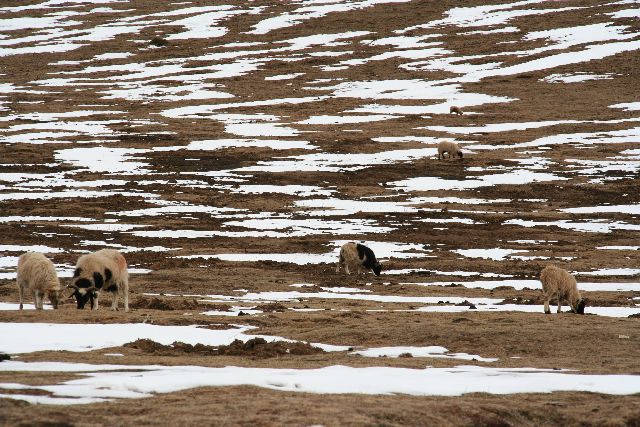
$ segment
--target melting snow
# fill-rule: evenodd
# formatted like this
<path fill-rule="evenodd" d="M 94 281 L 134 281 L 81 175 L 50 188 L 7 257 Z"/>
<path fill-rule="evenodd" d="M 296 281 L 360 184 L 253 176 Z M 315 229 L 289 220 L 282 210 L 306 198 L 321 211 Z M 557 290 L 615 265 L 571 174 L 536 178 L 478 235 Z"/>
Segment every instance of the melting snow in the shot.
<path fill-rule="evenodd" d="M 485 358 L 477 355 L 473 355 L 465 353 L 449 353 L 449 350 L 440 346 L 430 346 L 426 347 L 381 347 L 355 351 L 349 354 L 353 354 L 368 357 L 388 357 L 397 358 L 404 354 L 409 354 L 413 357 L 421 357 L 440 358 L 464 360 L 470 360 L 484 362 L 495 362 L 499 360 L 496 358 Z"/>
<path fill-rule="evenodd" d="M 88 403 L 101 399 L 150 397 L 153 393 L 167 393 L 199 387 L 251 385 L 280 391 L 334 394 L 352 394 L 384 395 L 393 394 L 451 396 L 458 396 L 468 393 L 509 394 L 518 393 L 545 393 L 561 391 L 577 391 L 621 395 L 631 395 L 640 392 L 640 383 L 635 375 L 591 375 L 532 368 L 493 368 L 473 366 L 416 369 L 385 367 L 356 368 L 345 366 L 331 366 L 315 369 L 289 369 L 229 367 L 217 368 L 189 366 L 125 365 L 95 365 L 54 362 L 34 362 L 30 363 L 8 361 L 0 364 L 0 370 L 6 372 L 88 372 L 86 377 L 62 382 L 55 385 L 32 386 L 28 388 L 49 391 L 53 396 L 29 396 L 29 401 L 50 404 Z M 27 399 L 21 395 L 4 394 L 0 397 L 19 399 Z"/>
<path fill-rule="evenodd" d="M 248 335 L 244 333 L 254 328 L 250 326 L 239 326 L 235 328 L 214 330 L 192 326 L 164 326 L 140 323 L 116 324 L 63 324 L 35 323 L 0 323 L 0 336 L 4 337 L 0 345 L 0 352 L 11 354 L 50 350 L 62 350 L 78 352 L 84 352 L 102 348 L 115 347 L 140 339 L 149 339 L 165 345 L 169 345 L 176 341 L 194 345 L 198 343 L 213 346 L 227 345 L 236 339 L 246 341 L 259 336 L 269 341 L 287 340 L 283 338 L 258 335 Z M 349 348 L 319 344 L 317 346 L 328 351 L 343 351 Z"/>

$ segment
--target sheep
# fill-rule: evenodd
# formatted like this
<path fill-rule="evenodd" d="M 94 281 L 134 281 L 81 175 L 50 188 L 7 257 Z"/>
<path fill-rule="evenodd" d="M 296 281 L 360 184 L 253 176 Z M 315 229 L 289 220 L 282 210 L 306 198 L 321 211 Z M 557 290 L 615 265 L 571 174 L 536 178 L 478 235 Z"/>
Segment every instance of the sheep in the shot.
<path fill-rule="evenodd" d="M 75 290 L 72 295 L 76 297 L 78 309 L 82 309 L 89 300 L 92 310 L 98 310 L 98 300 L 100 291 L 104 290 L 112 293 L 112 301 L 111 310 L 118 310 L 118 303 L 119 295 L 123 296 L 125 311 L 129 311 L 128 298 L 129 289 L 128 280 L 127 262 L 119 251 L 112 249 L 103 249 L 80 257 L 77 261 L 71 287 Z"/>
<path fill-rule="evenodd" d="M 584 314 L 584 310 L 586 303 L 581 297 L 580 293 L 577 288 L 577 284 L 575 278 L 567 271 L 552 265 L 549 265 L 542 270 L 540 276 L 540 280 L 542 284 L 542 290 L 544 298 L 544 313 L 550 314 L 549 302 L 551 298 L 556 297 L 558 306 L 557 313 L 561 313 L 561 300 L 567 300 L 573 313 Z"/>
<path fill-rule="evenodd" d="M 23 298 L 26 293 L 34 293 L 34 303 L 36 310 L 43 310 L 43 298 L 46 293 L 54 309 L 58 309 L 58 301 L 60 289 L 60 283 L 53 263 L 41 253 L 29 252 L 21 255 L 18 260 L 17 271 L 17 283 L 19 291 L 19 309 L 23 310 Z"/>
<path fill-rule="evenodd" d="M 456 142 L 448 141 L 440 141 L 437 146 L 438 154 L 438 159 L 444 159 L 444 153 L 447 153 L 449 158 L 457 156 L 461 159 L 463 158 L 463 154 L 459 146 Z"/>
<path fill-rule="evenodd" d="M 450 109 L 450 114 L 454 114 L 461 115 L 463 114 L 463 110 L 460 107 L 456 106 L 451 106 Z"/>
<path fill-rule="evenodd" d="M 358 243 L 349 242 L 344 244 L 341 248 L 339 258 L 337 265 L 336 272 L 339 273 L 342 266 L 346 273 L 350 275 L 350 267 L 355 270 L 359 275 L 361 271 L 361 267 L 373 271 L 376 276 L 379 276 L 382 268 L 381 264 L 377 260 L 372 250 L 366 246 Z"/>

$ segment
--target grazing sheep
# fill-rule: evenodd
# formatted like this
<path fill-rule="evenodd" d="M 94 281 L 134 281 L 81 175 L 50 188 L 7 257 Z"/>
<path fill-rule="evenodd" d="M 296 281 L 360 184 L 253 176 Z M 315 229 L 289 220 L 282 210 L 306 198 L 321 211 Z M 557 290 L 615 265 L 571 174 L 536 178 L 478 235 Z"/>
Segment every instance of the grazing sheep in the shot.
<path fill-rule="evenodd" d="M 128 292 L 129 294 L 127 263 L 122 254 L 116 250 L 110 249 L 104 249 L 80 257 L 77 262 L 71 286 L 74 290 L 73 294 L 76 298 L 78 308 L 82 309 L 86 303 L 90 301 L 92 309 L 97 310 L 100 290 L 104 290 L 112 293 L 112 301 L 111 310 L 117 310 L 119 296 L 123 295 L 125 312 L 129 310 L 128 301 Z"/>
<path fill-rule="evenodd" d="M 438 159 L 444 159 L 444 153 L 447 153 L 449 158 L 457 156 L 461 159 L 463 158 L 463 154 L 459 146 L 456 142 L 446 141 L 440 141 L 437 146 L 438 154 Z"/>
<path fill-rule="evenodd" d="M 450 109 L 450 114 L 454 114 L 461 115 L 463 114 L 463 112 L 461 108 L 457 106 L 451 106 Z"/>
<path fill-rule="evenodd" d="M 381 264 L 377 260 L 372 250 L 362 244 L 350 242 L 345 244 L 341 247 L 339 259 L 337 265 L 336 272 L 339 273 L 342 266 L 346 273 L 350 275 L 350 268 L 356 270 L 357 274 L 360 274 L 362 267 L 373 271 L 376 276 L 379 276 L 382 268 Z"/>
<path fill-rule="evenodd" d="M 567 271 L 555 266 L 549 265 L 542 270 L 540 277 L 544 299 L 544 310 L 546 314 L 550 314 L 549 301 L 556 296 L 558 305 L 557 312 L 561 313 L 561 300 L 566 300 L 570 305 L 572 312 L 579 314 L 584 314 L 585 302 L 582 298 L 577 288 L 577 284 L 575 278 Z"/>
<path fill-rule="evenodd" d="M 37 310 L 43 310 L 43 298 L 46 293 L 54 309 L 58 309 L 58 300 L 60 289 L 60 283 L 53 263 L 41 253 L 30 252 L 21 255 L 18 260 L 17 271 L 17 283 L 19 290 L 19 298 L 20 302 L 19 309 L 23 310 L 23 298 L 25 294 L 34 293 L 34 304 Z"/>

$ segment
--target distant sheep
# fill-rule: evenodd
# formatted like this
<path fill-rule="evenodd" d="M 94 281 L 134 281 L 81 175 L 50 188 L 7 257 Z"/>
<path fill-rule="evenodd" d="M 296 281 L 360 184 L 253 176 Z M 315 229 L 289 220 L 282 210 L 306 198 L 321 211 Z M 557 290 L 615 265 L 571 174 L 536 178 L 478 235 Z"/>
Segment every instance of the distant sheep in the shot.
<path fill-rule="evenodd" d="M 450 114 L 454 114 L 461 115 L 463 114 L 463 112 L 461 108 L 457 106 L 451 106 L 450 109 Z"/>
<path fill-rule="evenodd" d="M 46 293 L 54 309 L 58 309 L 58 301 L 60 289 L 60 283 L 53 263 L 41 253 L 30 252 L 22 255 L 18 258 L 17 273 L 17 283 L 19 291 L 20 310 L 23 310 L 23 297 L 27 294 L 34 294 L 34 304 L 37 310 L 43 310 L 43 298 Z"/>
<path fill-rule="evenodd" d="M 379 276 L 382 268 L 381 264 L 377 260 L 372 250 L 362 244 L 350 242 L 343 245 L 341 248 L 336 270 L 338 274 L 343 267 L 347 274 L 350 274 L 350 269 L 355 270 L 357 274 L 360 274 L 362 267 L 369 270 L 372 270 L 376 276 Z"/>
<path fill-rule="evenodd" d="M 555 266 L 549 265 L 543 269 L 540 275 L 544 299 L 544 310 L 548 315 L 550 312 L 549 303 L 550 299 L 556 297 L 558 306 L 557 311 L 559 314 L 561 311 L 561 300 L 566 300 L 570 305 L 572 312 L 579 314 L 584 314 L 585 302 L 582 298 L 577 288 L 577 284 L 575 278 L 567 271 Z"/>
<path fill-rule="evenodd" d="M 447 153 L 449 158 L 457 156 L 462 159 L 463 158 L 463 154 L 459 146 L 456 142 L 448 141 L 440 141 L 437 146 L 438 154 L 438 159 L 444 159 L 444 154 Z"/>
<path fill-rule="evenodd" d="M 77 299 L 77 308 L 82 309 L 89 301 L 93 310 L 98 310 L 98 300 L 100 291 L 104 290 L 112 293 L 112 301 L 111 310 L 117 310 L 119 295 L 123 296 L 125 312 L 129 310 L 128 301 L 128 292 L 129 294 L 127 263 L 122 254 L 116 250 L 110 249 L 104 249 L 80 257 L 77 262 L 71 286 L 74 290 L 73 296 Z"/>

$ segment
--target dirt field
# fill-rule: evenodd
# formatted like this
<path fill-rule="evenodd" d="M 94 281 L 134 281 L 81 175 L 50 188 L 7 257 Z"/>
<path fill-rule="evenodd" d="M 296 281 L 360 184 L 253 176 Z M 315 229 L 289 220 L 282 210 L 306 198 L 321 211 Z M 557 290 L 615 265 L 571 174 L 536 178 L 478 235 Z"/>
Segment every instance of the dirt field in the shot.
<path fill-rule="evenodd" d="M 640 21 L 634 4 L 587 1 L 509 3 L 479 11 L 486 2 L 225 2 L 225 6 L 197 0 L 186 2 L 23 2 L 0 10 L 0 303 L 16 303 L 15 264 L 20 253 L 33 249 L 47 253 L 59 269 L 63 286 L 68 284 L 79 254 L 108 247 L 122 250 L 130 266 L 130 312 L 109 312 L 110 296 L 102 296 L 99 311 L 78 311 L 69 298 L 56 310 L 0 310 L 0 323 L 144 324 L 218 328 L 252 326 L 252 334 L 358 348 L 443 346 L 451 352 L 497 358 L 498 362 L 420 357 L 358 357 L 346 351 L 316 352 L 298 343 L 256 349 L 239 347 L 223 355 L 213 348 L 127 344 L 85 352 L 61 351 L 57 348 L 13 355 L 15 361 L 105 364 L 310 369 L 339 365 L 356 367 L 451 368 L 461 365 L 568 370 L 587 375 L 640 375 L 639 289 L 640 195 L 640 113 Z M 460 396 L 375 395 L 291 392 L 244 385 L 185 389 L 142 398 L 73 405 L 36 404 L 0 397 L 0 425 L 487 425 L 640 425 L 640 399 L 636 396 L 570 391 L 547 393 L 471 393 Z M 543 314 L 538 272 L 550 262 L 574 273 L 587 301 L 587 315 Z M 345 241 L 364 241 L 383 263 L 382 275 L 347 276 L 334 270 L 338 247 Z M 0 394 L 55 395 L 40 389 L 9 389 L 2 385 L 49 386 L 83 377 L 70 372 L 0 372 Z M 436 142 L 456 139 L 465 154 L 463 159 L 436 160 Z M 470 300 L 498 299 L 488 310 Z M 466 112 L 460 116 L 447 114 L 454 102 Z M 202 314 L 210 312 L 260 312 L 246 315 Z M 631 290 L 612 290 L 624 283 Z"/>

